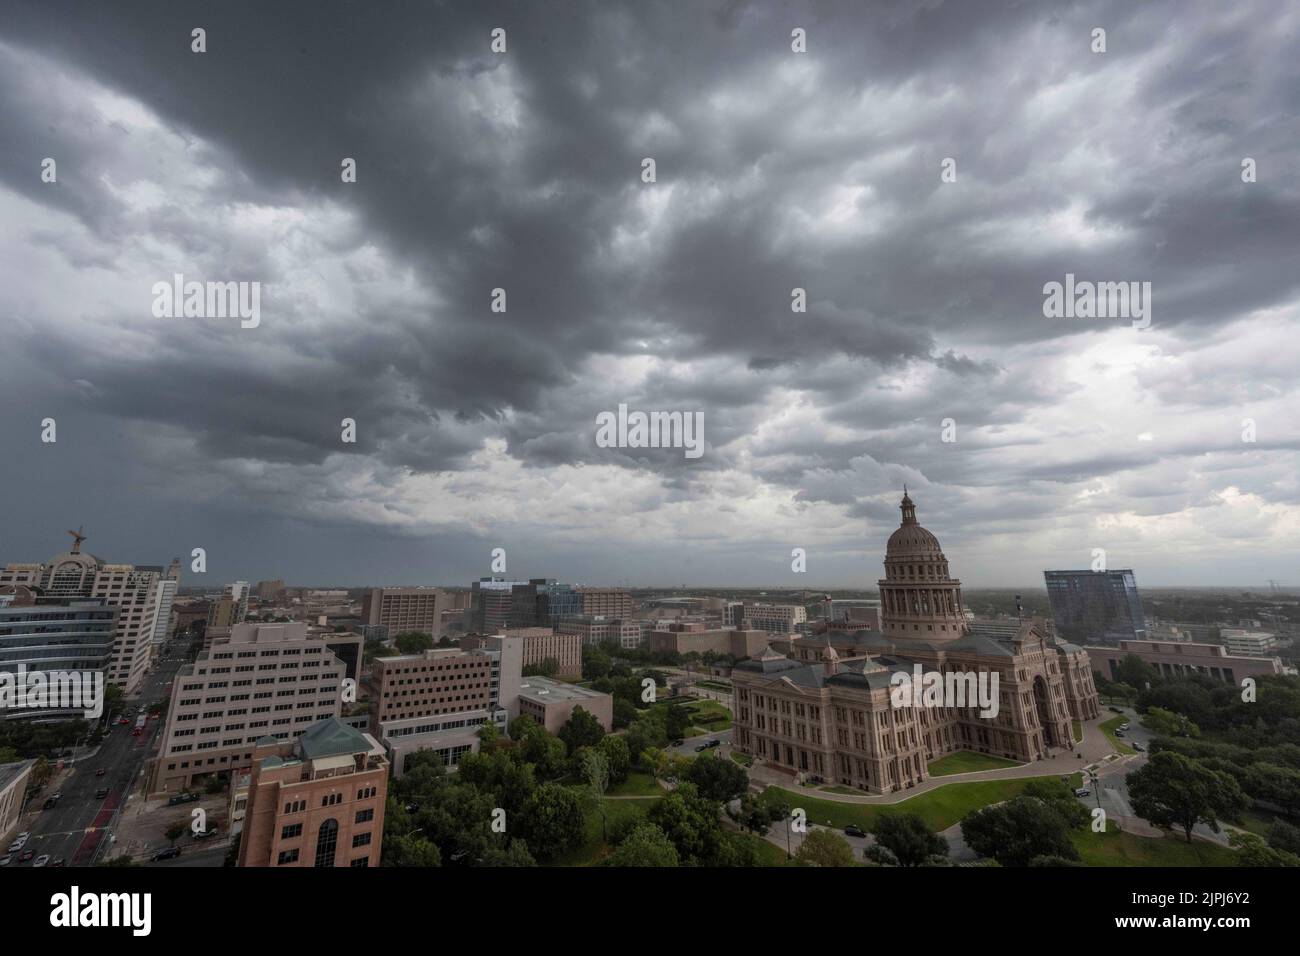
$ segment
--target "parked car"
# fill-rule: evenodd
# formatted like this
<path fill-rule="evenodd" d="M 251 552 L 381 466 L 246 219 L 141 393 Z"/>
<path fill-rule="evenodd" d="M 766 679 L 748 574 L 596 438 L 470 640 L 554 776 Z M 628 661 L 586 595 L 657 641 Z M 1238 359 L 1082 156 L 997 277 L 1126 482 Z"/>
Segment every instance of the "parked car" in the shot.
<path fill-rule="evenodd" d="M 717 739 L 707 741 L 706 748 L 715 748 L 720 746 L 721 741 Z"/>
<path fill-rule="evenodd" d="M 101 768 L 96 771 L 95 776 L 98 777 L 103 777 L 106 773 L 106 768 Z"/>
<path fill-rule="evenodd" d="M 19 857 L 19 862 L 27 862 L 33 859 L 35 855 L 35 851 L 31 850 L 25 850 Z"/>
<path fill-rule="evenodd" d="M 1122 731 L 1127 731 L 1130 727 L 1129 723 L 1126 722 L 1120 725 L 1119 725 L 1118 729 Z"/>
<path fill-rule="evenodd" d="M 201 798 L 201 794 L 193 792 L 187 792 L 173 795 L 168 801 L 168 806 L 174 806 L 196 801 Z"/>
<path fill-rule="evenodd" d="M 109 793 L 109 788 L 100 788 L 96 790 L 95 795 L 96 799 L 103 799 L 107 797 Z"/>
<path fill-rule="evenodd" d="M 1125 732 L 1121 729 L 1116 729 L 1113 734 L 1117 737 L 1125 737 Z"/>
<path fill-rule="evenodd" d="M 37 857 L 33 863 L 33 867 L 45 867 L 48 863 L 50 859 L 49 855 L 43 853 L 41 856 Z"/>
<path fill-rule="evenodd" d="M 860 827 L 850 824 L 843 829 L 846 836 L 859 838 L 863 838 L 867 835 Z"/>
<path fill-rule="evenodd" d="M 150 858 L 154 862 L 171 859 L 181 856 L 181 847 L 170 847 L 159 851 Z"/>
<path fill-rule="evenodd" d="M 679 738 L 672 741 L 671 746 L 675 747 L 679 747 L 684 745 L 684 740 Z"/>
<path fill-rule="evenodd" d="M 30 836 L 29 832 L 24 832 L 19 834 L 11 844 L 7 847 L 7 852 L 11 854 L 22 850 Z"/>
<path fill-rule="evenodd" d="M 5 855 L 0 857 L 0 867 L 4 866 L 8 866 L 12 861 L 12 855 Z"/>
<path fill-rule="evenodd" d="M 1117 714 L 1122 714 L 1123 710 L 1120 708 L 1113 705 L 1109 707 L 1109 710 Z"/>
<path fill-rule="evenodd" d="M 1081 787 L 1074 790 L 1074 795 L 1077 797 L 1088 797 L 1091 793 L 1090 789 Z"/>
<path fill-rule="evenodd" d="M 211 827 L 203 831 L 194 834 L 192 839 L 199 840 L 204 840 L 209 839 L 217 835 L 218 831 L 216 827 Z"/>
<path fill-rule="evenodd" d="M 1138 752 L 1144 752 L 1145 750 L 1141 743 L 1134 741 L 1131 746 L 1134 750 Z"/>

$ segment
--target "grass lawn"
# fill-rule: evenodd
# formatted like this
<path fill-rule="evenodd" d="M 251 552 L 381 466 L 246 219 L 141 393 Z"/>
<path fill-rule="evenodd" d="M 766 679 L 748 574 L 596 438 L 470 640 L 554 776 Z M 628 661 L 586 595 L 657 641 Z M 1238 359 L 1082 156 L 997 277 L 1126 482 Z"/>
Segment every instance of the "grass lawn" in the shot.
<path fill-rule="evenodd" d="M 749 833 L 737 833 L 733 830 L 730 836 L 752 844 L 755 848 L 757 857 L 761 866 L 781 866 L 794 865 L 787 858 L 784 850 L 763 838 Z"/>
<path fill-rule="evenodd" d="M 697 701 L 686 706 L 693 716 L 711 716 L 715 715 L 725 718 L 706 724 L 697 724 L 688 731 L 688 736 L 695 736 L 728 729 L 732 726 L 731 712 L 722 705 L 715 701 L 706 699 Z"/>
<path fill-rule="evenodd" d="M 733 751 L 730 752 L 731 759 L 738 764 L 744 767 L 753 767 L 753 759 L 751 756 Z"/>
<path fill-rule="evenodd" d="M 553 866 L 589 866 L 601 862 L 612 850 L 612 846 L 606 844 L 602 838 L 602 820 L 600 811 L 593 805 L 587 812 L 585 824 L 585 838 L 582 844 L 573 851 L 555 860 Z M 642 818 L 660 797 L 630 800 L 604 800 L 607 828 L 610 833 L 616 832 L 621 821 Z"/>
<path fill-rule="evenodd" d="M 723 683 L 716 681 L 699 681 L 697 685 L 707 688 L 720 691 L 730 692 L 733 687 L 729 684 Z"/>
<path fill-rule="evenodd" d="M 611 788 L 607 791 L 607 796 L 643 796 L 652 797 L 661 796 L 665 793 L 663 789 L 654 778 L 652 774 L 632 769 L 623 783 Z"/>
<path fill-rule="evenodd" d="M 1082 724 L 1079 720 L 1072 720 L 1073 732 L 1075 742 L 1081 742 L 1084 736 Z"/>
<path fill-rule="evenodd" d="M 955 751 L 928 763 L 928 769 L 930 776 L 944 776 L 986 770 L 1002 769 L 1019 766 L 1017 762 L 990 755 L 966 751 Z M 855 792 L 850 789 L 844 792 Z"/>
<path fill-rule="evenodd" d="M 864 792 L 853 788 L 839 785 L 834 786 L 823 786 L 818 788 L 819 790 L 831 793 L 853 795 L 861 794 Z"/>
<path fill-rule="evenodd" d="M 1125 867 L 1150 866 L 1205 866 L 1209 867 L 1232 866 L 1236 865 L 1236 854 L 1230 849 L 1198 839 L 1189 844 L 1179 835 L 1169 835 L 1162 838 L 1145 838 L 1117 830 L 1113 824 L 1109 824 L 1106 833 L 1093 833 L 1090 829 L 1071 832 L 1071 839 L 1085 864 L 1091 866 Z"/>
<path fill-rule="evenodd" d="M 840 828 L 852 823 L 871 831 L 878 819 L 887 814 L 913 813 L 919 816 L 936 832 L 950 827 L 974 810 L 1016 797 L 1031 780 L 1059 780 L 1058 775 L 950 784 L 926 792 L 896 804 L 853 804 L 830 801 L 806 794 L 771 786 L 763 792 L 762 799 L 784 801 L 790 807 L 801 807 L 807 812 L 809 822 Z M 1081 775 L 1072 776 L 1072 785 L 1077 786 Z"/>
<path fill-rule="evenodd" d="M 1262 809 L 1256 808 L 1245 812 L 1241 823 L 1236 825 L 1245 830 L 1263 837 L 1267 835 L 1269 829 L 1275 821 L 1280 820 L 1287 822 L 1285 817 Z"/>
<path fill-rule="evenodd" d="M 1132 754 L 1136 752 L 1121 739 L 1115 736 L 1114 731 L 1121 725 L 1128 722 L 1128 718 L 1121 715 L 1107 720 L 1099 724 L 1100 728 L 1117 751 L 1122 754 Z"/>

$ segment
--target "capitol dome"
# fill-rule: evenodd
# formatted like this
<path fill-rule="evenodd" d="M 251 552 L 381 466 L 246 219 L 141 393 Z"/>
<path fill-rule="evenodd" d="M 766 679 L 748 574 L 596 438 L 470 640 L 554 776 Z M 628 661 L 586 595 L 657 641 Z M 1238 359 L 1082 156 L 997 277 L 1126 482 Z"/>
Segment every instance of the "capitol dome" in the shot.
<path fill-rule="evenodd" d="M 887 543 L 886 557 L 941 554 L 940 544 L 936 536 L 916 522 L 914 501 L 905 493 L 900 505 L 902 513 L 902 525 L 892 533 Z"/>

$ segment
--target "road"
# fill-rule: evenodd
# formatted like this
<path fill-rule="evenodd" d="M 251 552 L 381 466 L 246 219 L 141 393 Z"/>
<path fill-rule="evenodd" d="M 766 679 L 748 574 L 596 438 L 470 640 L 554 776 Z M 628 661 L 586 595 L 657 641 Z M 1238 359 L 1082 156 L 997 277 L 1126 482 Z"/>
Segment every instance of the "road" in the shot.
<path fill-rule="evenodd" d="M 34 851 L 36 858 L 46 853 L 53 861 L 62 859 L 70 866 L 92 866 L 105 832 L 133 786 L 137 786 L 146 759 L 156 748 L 161 721 L 151 718 L 146 725 L 146 732 L 137 737 L 132 734 L 133 726 L 115 726 L 105 737 L 97 751 L 72 763 L 71 771 L 56 772 L 44 789 L 33 797 L 20 827 L 33 833 L 25 848 Z M 126 707 L 132 708 L 156 701 L 184 661 L 176 656 L 185 654 L 178 648 L 169 651 L 173 660 L 158 660 L 152 672 L 147 675 L 138 696 L 126 700 Z M 41 811 L 42 802 L 57 789 L 63 795 L 53 809 Z M 32 866 L 32 861 L 20 865 L 16 854 L 10 866 Z M 107 797 L 96 797 L 96 790 L 108 788 Z M 103 777 L 95 774 L 101 768 L 105 771 Z"/>

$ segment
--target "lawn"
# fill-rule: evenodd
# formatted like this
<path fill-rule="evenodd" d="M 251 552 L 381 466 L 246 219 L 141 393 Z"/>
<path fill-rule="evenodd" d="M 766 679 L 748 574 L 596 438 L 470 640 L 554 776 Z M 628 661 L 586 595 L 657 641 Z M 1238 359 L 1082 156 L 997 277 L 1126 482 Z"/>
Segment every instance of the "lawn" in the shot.
<path fill-rule="evenodd" d="M 1107 720 L 1099 724 L 1100 728 L 1117 751 L 1122 754 L 1132 754 L 1136 752 L 1121 739 L 1116 737 L 1114 731 L 1123 724 L 1128 722 L 1128 718 L 1121 715 Z"/>
<path fill-rule="evenodd" d="M 732 750 L 730 754 L 732 760 L 743 767 L 752 767 L 753 763 L 753 759 L 751 756 Z"/>
<path fill-rule="evenodd" d="M 928 770 L 931 777 L 959 774 L 978 771 L 1002 769 L 1020 766 L 1017 762 L 994 756 L 967 751 L 955 751 L 928 763 Z"/>
<path fill-rule="evenodd" d="M 700 700 L 686 706 L 694 717 L 705 716 L 719 716 L 723 719 L 705 724 L 697 724 L 687 732 L 687 736 L 696 736 L 729 729 L 732 723 L 731 712 L 718 702 L 711 700 Z"/>
<path fill-rule="evenodd" d="M 594 805 L 587 810 L 585 825 L 585 837 L 581 846 L 552 862 L 557 866 L 588 866 L 600 863 L 612 850 L 612 846 L 606 844 L 602 838 L 602 815 Z M 609 833 L 618 832 L 618 826 L 622 821 L 642 818 L 659 798 L 627 800 L 604 799 L 606 819 L 605 825 Z"/>
<path fill-rule="evenodd" d="M 699 681 L 698 686 L 720 691 L 728 692 L 732 692 L 732 685 L 715 681 Z"/>
<path fill-rule="evenodd" d="M 1120 867 L 1146 867 L 1153 866 L 1188 867 L 1201 866 L 1212 867 L 1235 866 L 1236 854 L 1230 849 L 1198 839 L 1189 844 L 1179 835 L 1169 835 L 1162 838 L 1144 838 L 1116 829 L 1112 822 L 1105 833 L 1093 833 L 1090 829 L 1071 832 L 1071 839 L 1085 864 L 1089 866 Z"/>
<path fill-rule="evenodd" d="M 642 796 L 651 797 L 662 796 L 664 791 L 651 774 L 642 771 L 632 770 L 624 782 L 607 790 L 607 796 Z"/>
<path fill-rule="evenodd" d="M 839 828 L 852 824 L 871 830 L 880 816 L 902 813 L 913 813 L 921 817 L 929 827 L 937 832 L 954 825 L 973 810 L 1013 798 L 1032 780 L 1060 780 L 1058 776 L 1045 776 L 948 784 L 895 804 L 855 804 L 832 801 L 770 785 L 763 793 L 762 800 L 781 800 L 792 808 L 804 808 L 809 821 Z M 1071 784 L 1076 786 L 1080 775 L 1074 774 Z"/>

